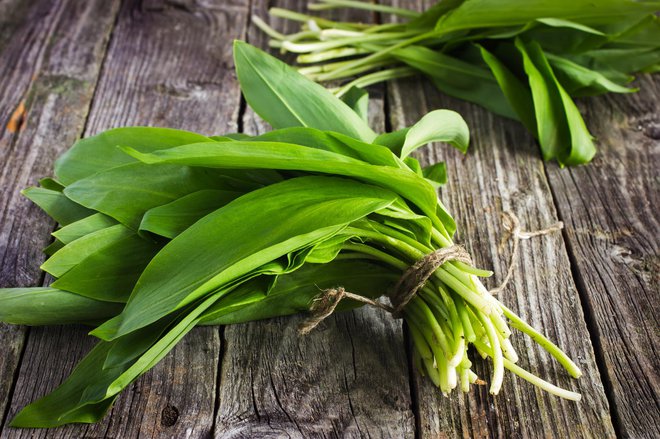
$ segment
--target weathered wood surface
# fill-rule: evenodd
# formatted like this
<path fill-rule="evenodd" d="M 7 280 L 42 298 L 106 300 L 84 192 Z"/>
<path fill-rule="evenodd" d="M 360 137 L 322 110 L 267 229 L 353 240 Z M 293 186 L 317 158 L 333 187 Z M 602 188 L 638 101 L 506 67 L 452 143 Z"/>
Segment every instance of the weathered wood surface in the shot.
<path fill-rule="evenodd" d="M 582 300 L 588 310 L 593 339 L 601 362 L 604 381 L 611 397 L 615 424 L 621 436 L 635 438 L 655 436 L 660 432 L 660 353 L 657 348 L 659 340 L 660 252 L 660 188 L 659 184 L 660 154 L 660 115 L 658 104 L 660 97 L 660 77 L 642 77 L 638 82 L 642 92 L 630 95 L 606 96 L 585 101 L 586 118 L 593 133 L 598 139 L 599 154 L 590 165 L 563 170 L 554 165 L 547 165 L 548 176 L 561 219 L 566 223 L 566 238 Z"/>
<path fill-rule="evenodd" d="M 36 184 L 39 177 L 50 174 L 54 159 L 81 135 L 95 87 L 102 59 L 118 6 L 118 2 L 100 1 L 80 2 L 18 1 L 0 1 L 0 132 L 0 271 L 0 286 L 38 286 L 43 279 L 39 266 L 44 258 L 41 250 L 49 243 L 51 230 L 56 226 L 42 212 L 18 193 L 22 188 Z M 25 344 L 26 328 L 0 324 L 0 427 L 4 424 L 20 357 Z"/>
<path fill-rule="evenodd" d="M 508 209 L 519 215 L 524 228 L 534 230 L 562 218 L 566 232 L 523 242 L 515 277 L 500 299 L 576 358 L 586 376 L 575 382 L 523 335 L 514 334 L 521 365 L 560 385 L 581 391 L 584 398 L 578 405 L 551 397 L 509 374 L 500 397 L 492 398 L 482 386 L 467 396 L 442 397 L 428 381 L 409 369 L 402 325 L 369 308 L 334 316 L 321 329 L 302 340 L 295 333 L 300 317 L 193 331 L 156 367 L 127 389 L 100 424 L 47 430 L 11 429 L 5 424 L 21 407 L 57 386 L 93 343 L 82 328 L 24 328 L 0 325 L 0 437 L 532 437 L 652 437 L 659 429 L 657 332 L 658 255 L 657 176 L 659 82 L 646 78 L 640 95 L 607 97 L 589 101 L 586 116 L 600 140 L 601 153 L 591 166 L 563 170 L 541 163 L 536 145 L 519 125 L 496 117 L 475 106 L 450 99 L 417 80 L 389 84 L 370 110 L 373 125 L 397 127 L 416 121 L 425 111 L 440 107 L 457 109 L 467 118 L 474 140 L 468 158 L 441 145 L 425 149 L 420 156 L 426 161 L 447 160 L 451 182 L 441 195 L 459 220 L 459 240 L 471 249 L 479 266 L 496 270 L 491 285 L 504 276 L 511 248 L 497 248 L 503 230 L 499 214 Z M 53 159 L 83 133 L 89 136 L 109 127 L 138 124 L 179 127 L 211 134 L 242 129 L 248 133 L 263 130 L 264 124 L 242 105 L 231 61 L 231 39 L 244 38 L 264 48 L 266 39 L 248 22 L 251 12 L 266 18 L 267 4 L 303 10 L 304 1 L 137 1 L 91 2 L 64 2 L 0 0 L 0 139 L 2 196 L 0 200 L 0 285 L 37 285 L 44 280 L 37 270 L 53 224 L 18 195 L 18 190 L 50 172 Z M 488 376 L 488 366 L 478 366 L 479 375 Z M 15 110 L 25 100 L 26 116 Z"/>

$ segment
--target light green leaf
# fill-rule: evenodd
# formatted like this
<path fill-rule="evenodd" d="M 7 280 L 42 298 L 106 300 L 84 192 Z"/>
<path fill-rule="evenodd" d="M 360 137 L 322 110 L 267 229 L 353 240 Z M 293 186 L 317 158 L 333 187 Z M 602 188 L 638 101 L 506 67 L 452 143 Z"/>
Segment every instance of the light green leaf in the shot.
<path fill-rule="evenodd" d="M 437 211 L 438 201 L 433 187 L 422 178 L 402 169 L 385 166 L 374 166 L 339 154 L 293 144 L 274 142 L 236 142 L 231 142 L 188 145 L 146 154 L 127 148 L 126 152 L 146 163 L 169 163 L 186 165 L 225 168 L 240 168 L 244 167 L 317 172 L 352 177 L 368 183 L 378 184 L 395 192 L 413 203 L 433 220 L 436 226 L 449 237 L 455 231 L 455 223 L 446 210 Z"/>
<path fill-rule="evenodd" d="M 518 39 L 515 45 L 523 56 L 525 72 L 527 73 L 532 91 L 538 127 L 539 140 L 545 161 L 554 158 L 561 164 L 575 165 L 585 163 L 591 160 L 595 153 L 595 149 L 592 139 L 576 106 L 568 94 L 558 82 L 539 45 L 532 42 L 527 45 Z"/>
<path fill-rule="evenodd" d="M 426 179 L 430 181 L 438 187 L 439 187 L 447 183 L 447 174 L 446 165 L 444 162 L 440 162 L 423 168 L 423 174 Z"/>
<path fill-rule="evenodd" d="M 137 280 L 146 266 L 163 245 L 141 238 L 132 232 L 121 238 L 116 240 L 86 256 L 53 283 L 52 286 L 98 300 L 113 302 L 126 302 Z"/>
<path fill-rule="evenodd" d="M 218 209 L 242 195 L 243 193 L 235 191 L 216 190 L 209 189 L 197 191 L 181 197 L 167 204 L 153 208 L 147 211 L 143 217 L 139 229 L 172 239 L 204 216 Z"/>
<path fill-rule="evenodd" d="M 91 137 L 80 140 L 55 161 L 55 173 L 64 185 L 70 185 L 76 181 L 104 170 L 129 163 L 135 160 L 116 149 L 116 145 L 127 145 L 147 151 L 152 151 L 192 143 L 210 141 L 207 137 L 191 132 L 166 128 L 134 127 L 112 129 Z"/>
<path fill-rule="evenodd" d="M 61 277 L 68 271 L 87 257 L 99 250 L 107 246 L 132 234 L 130 230 L 121 224 L 117 224 L 112 226 L 101 229 L 73 241 L 58 251 L 45 262 L 42 264 L 41 269 L 56 277 Z"/>
<path fill-rule="evenodd" d="M 497 81 L 501 89 L 523 125 L 537 138 L 537 124 L 534 115 L 534 106 L 531 94 L 529 88 L 525 85 L 511 72 L 507 66 L 494 55 L 481 46 L 478 46 L 484 60 L 491 70 Z"/>
<path fill-rule="evenodd" d="M 117 222 L 111 218 L 101 213 L 96 213 L 72 223 L 52 233 L 53 236 L 63 243 L 67 244 L 77 239 L 94 232 L 117 224 Z"/>
<path fill-rule="evenodd" d="M 94 213 L 94 212 L 76 203 L 69 199 L 61 192 L 44 188 L 30 187 L 21 191 L 22 194 L 36 204 L 58 223 L 63 226 L 70 224 L 86 217 Z"/>
<path fill-rule="evenodd" d="M 610 80 L 598 71 L 589 69 L 569 60 L 569 59 L 550 54 L 545 54 L 552 67 L 559 81 L 568 93 L 574 96 L 591 96 L 609 92 L 620 93 L 631 93 L 639 90 L 636 88 L 628 88 L 618 84 Z"/>
<path fill-rule="evenodd" d="M 469 143 L 469 129 L 463 118 L 456 112 L 449 110 L 436 110 L 428 113 L 424 116 L 407 131 L 401 153 L 401 158 L 405 158 L 416 149 L 431 142 L 446 142 L 465 153 Z"/>
<path fill-rule="evenodd" d="M 502 27 L 522 25 L 539 17 L 550 17 L 557 19 L 569 20 L 581 24 L 591 26 L 608 23 L 634 11 L 641 13 L 652 13 L 660 7 L 660 2 L 654 1 L 612 0 L 599 0 L 596 8 L 592 0 L 530 0 L 526 1 L 523 8 L 518 0 L 466 0 L 459 6 L 438 19 L 435 30 L 444 34 L 455 31 L 489 27 Z"/>
<path fill-rule="evenodd" d="M 342 287 L 354 294 L 374 298 L 384 294 L 398 279 L 399 275 L 390 269 L 369 261 L 348 259 L 339 259 L 325 264 L 306 264 L 295 272 L 279 277 L 273 287 L 269 290 L 245 289 L 241 292 L 234 292 L 222 298 L 207 311 L 199 323 L 203 325 L 233 324 L 308 311 L 313 299 L 325 289 L 330 288 Z M 349 300 L 343 300 L 338 306 L 337 311 L 353 308 L 363 304 Z"/>
<path fill-rule="evenodd" d="M 68 186 L 64 192 L 67 197 L 84 206 L 110 216 L 128 227 L 137 230 L 145 212 L 155 207 L 167 204 L 185 195 L 204 189 L 225 189 L 232 186 L 232 179 L 226 180 L 222 172 L 216 170 L 173 165 L 158 165 L 148 166 L 142 163 L 135 162 L 102 171 L 77 181 Z M 132 200 L 128 204 L 125 200 Z"/>
<path fill-rule="evenodd" d="M 79 324 L 92 324 L 117 315 L 123 307 L 122 305 L 98 301 L 69 292 L 49 287 L 34 287 L 32 288 L 12 288 L 0 289 L 0 322 L 14 324 L 35 326 L 44 325 Z"/>
<path fill-rule="evenodd" d="M 348 106 L 323 87 L 306 78 L 284 63 L 256 48 L 240 41 L 234 41 L 234 55 L 237 75 L 244 95 L 251 108 L 275 128 L 281 128 L 301 126 L 342 133 L 370 143 L 377 136 L 360 117 Z"/>

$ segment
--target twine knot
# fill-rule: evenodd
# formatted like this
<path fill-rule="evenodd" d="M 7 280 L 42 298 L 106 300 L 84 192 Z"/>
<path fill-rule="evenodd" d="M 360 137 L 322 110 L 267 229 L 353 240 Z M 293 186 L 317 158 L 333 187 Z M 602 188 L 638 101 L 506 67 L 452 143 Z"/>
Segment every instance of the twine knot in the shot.
<path fill-rule="evenodd" d="M 393 289 L 388 295 L 392 306 L 387 305 L 369 298 L 348 292 L 342 287 L 326 289 L 312 302 L 310 309 L 311 316 L 300 324 L 299 331 L 303 335 L 309 333 L 325 319 L 333 313 L 341 300 L 345 298 L 349 298 L 387 311 L 395 318 L 401 318 L 403 309 L 424 285 L 432 274 L 447 261 L 454 260 L 473 264 L 469 254 L 462 246 L 456 245 L 440 249 L 428 254 L 406 270 Z"/>

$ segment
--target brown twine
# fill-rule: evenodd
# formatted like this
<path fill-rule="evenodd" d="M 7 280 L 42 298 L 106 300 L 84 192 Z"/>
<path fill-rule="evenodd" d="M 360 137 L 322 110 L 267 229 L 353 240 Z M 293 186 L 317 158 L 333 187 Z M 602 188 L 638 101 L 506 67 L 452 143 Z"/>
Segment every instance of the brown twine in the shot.
<path fill-rule="evenodd" d="M 341 300 L 345 298 L 349 298 L 387 311 L 395 318 L 401 318 L 403 309 L 425 284 L 433 273 L 446 262 L 453 260 L 472 265 L 472 261 L 468 252 L 461 245 L 452 245 L 452 246 L 440 249 L 428 254 L 406 270 L 393 289 L 388 295 L 392 306 L 387 305 L 363 296 L 348 292 L 342 287 L 326 289 L 314 300 L 310 309 L 311 316 L 299 325 L 299 332 L 304 335 L 309 333 L 325 319 L 333 313 Z M 506 276 L 501 284 L 495 288 L 488 291 L 493 295 L 505 289 L 513 274 L 515 262 L 518 256 L 520 240 L 548 234 L 559 231 L 563 228 L 563 222 L 558 222 L 546 228 L 534 231 L 522 231 L 518 217 L 510 211 L 503 212 L 504 220 L 504 226 L 507 232 L 500 243 L 500 252 L 508 240 L 513 240 L 513 249 Z"/>
<path fill-rule="evenodd" d="M 452 246 L 440 249 L 428 254 L 406 270 L 406 271 L 399 280 L 389 296 L 394 309 L 393 315 L 396 319 L 401 317 L 401 311 L 425 284 L 432 274 L 442 265 L 450 260 L 454 260 L 466 263 L 471 265 L 472 261 L 468 252 L 461 245 L 452 245 Z"/>
<path fill-rule="evenodd" d="M 392 314 L 396 318 L 400 318 L 403 309 L 416 294 L 418 290 L 424 286 L 428 279 L 441 265 L 450 260 L 455 260 L 472 264 L 471 258 L 466 250 L 457 244 L 452 246 L 440 249 L 428 254 L 406 270 L 389 295 L 392 306 L 386 305 L 368 298 L 345 291 L 342 287 L 327 289 L 314 300 L 310 309 L 311 316 L 300 324 L 299 329 L 300 334 L 307 334 L 326 318 L 332 314 L 341 300 L 347 297 L 382 309 Z"/>
<path fill-rule="evenodd" d="M 519 246 L 520 240 L 527 239 L 538 236 L 546 235 L 563 229 L 563 222 L 559 221 L 543 229 L 532 231 L 522 231 L 519 219 L 513 212 L 509 211 L 503 212 L 504 226 L 507 232 L 502 238 L 499 248 L 500 252 L 503 250 L 504 246 L 509 240 L 513 241 L 513 247 L 510 260 L 505 278 L 496 288 L 489 290 L 491 294 L 495 295 L 504 290 L 512 278 L 519 251 Z"/>

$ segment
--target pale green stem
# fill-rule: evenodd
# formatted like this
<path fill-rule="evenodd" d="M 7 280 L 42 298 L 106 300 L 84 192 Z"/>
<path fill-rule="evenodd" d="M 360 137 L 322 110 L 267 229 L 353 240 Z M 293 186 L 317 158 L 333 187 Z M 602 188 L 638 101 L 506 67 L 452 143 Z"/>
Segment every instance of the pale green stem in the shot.
<path fill-rule="evenodd" d="M 252 18 L 252 22 L 261 30 L 269 36 L 278 40 L 282 40 L 287 38 L 287 36 L 277 31 L 270 26 L 263 20 L 259 17 L 253 14 Z"/>
<path fill-rule="evenodd" d="M 351 67 L 346 66 L 326 75 L 325 75 L 320 79 L 324 81 L 330 80 L 341 75 L 344 71 L 374 62 L 380 60 L 383 56 L 387 55 L 396 50 L 413 44 L 435 35 L 435 32 L 428 32 L 408 39 L 380 50 L 366 57 L 354 61 Z"/>
<path fill-rule="evenodd" d="M 484 327 L 491 349 L 491 356 L 493 363 L 493 372 L 490 389 L 490 393 L 494 395 L 498 394 L 503 382 L 503 373 L 504 369 L 503 360 L 503 356 L 496 330 L 489 318 L 480 312 L 476 312 L 477 317 Z"/>
<path fill-rule="evenodd" d="M 362 54 L 369 52 L 363 48 L 339 48 L 316 53 L 312 53 L 299 55 L 296 59 L 297 62 L 303 64 L 308 64 L 320 62 Z M 350 61 L 343 61 L 342 64 L 350 63 Z"/>
<path fill-rule="evenodd" d="M 581 397 L 579 393 L 574 392 L 561 388 L 546 381 L 529 372 L 521 367 L 506 359 L 504 359 L 504 367 L 524 379 L 536 386 L 552 394 L 569 400 L 580 401 Z M 477 340 L 474 345 L 479 349 L 490 355 L 492 352 L 490 348 L 485 344 Z"/>
<path fill-rule="evenodd" d="M 322 3 L 318 4 L 313 3 L 308 5 L 308 9 L 313 10 L 325 10 L 343 7 L 387 13 L 407 18 L 415 18 L 421 15 L 419 12 L 408 9 L 394 7 L 390 6 L 351 0 L 318 0 Z"/>
<path fill-rule="evenodd" d="M 394 79 L 412 76 L 418 74 L 415 70 L 409 67 L 400 67 L 381 71 L 359 77 L 338 89 L 334 93 L 337 97 L 341 97 L 353 87 L 366 87 L 380 82 L 384 82 L 389 80 Z M 325 77 L 325 75 L 319 75 L 319 78 Z"/>
<path fill-rule="evenodd" d="M 549 353 L 567 370 L 569 374 L 575 378 L 579 378 L 582 374 L 580 368 L 557 346 L 524 321 L 512 311 L 505 306 L 501 305 L 504 314 L 510 321 L 511 326 L 518 329 L 529 336 Z"/>

